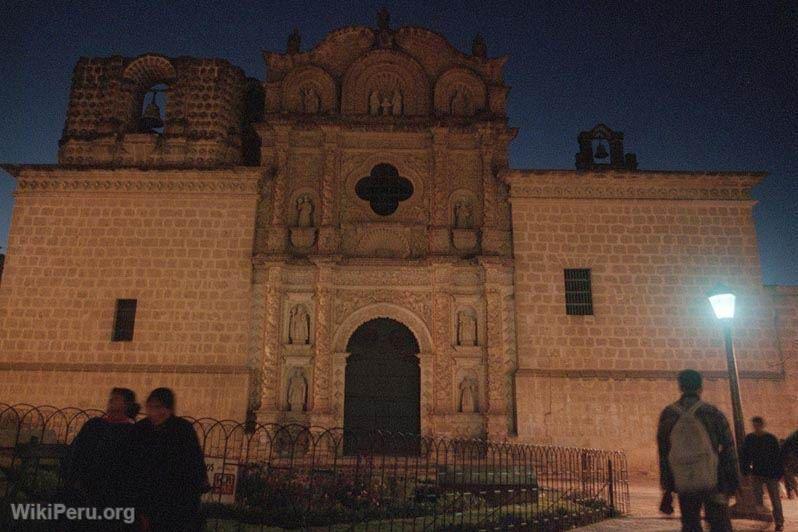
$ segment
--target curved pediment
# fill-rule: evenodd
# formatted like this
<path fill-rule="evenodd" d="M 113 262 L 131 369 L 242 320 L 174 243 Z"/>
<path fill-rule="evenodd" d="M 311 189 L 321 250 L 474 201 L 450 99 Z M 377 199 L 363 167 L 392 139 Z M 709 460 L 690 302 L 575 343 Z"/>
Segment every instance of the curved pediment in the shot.
<path fill-rule="evenodd" d="M 320 42 L 306 51 L 301 50 L 301 36 L 296 31 L 289 36 L 287 52 L 263 52 L 268 68 L 265 84 L 267 112 L 296 112 L 302 89 L 296 86 L 297 71 L 306 72 L 312 68 L 328 74 L 337 87 L 338 105 L 320 105 L 325 110 L 339 108 L 342 114 L 364 115 L 368 114 L 418 116 L 430 114 L 434 106 L 440 115 L 442 107 L 451 107 L 451 103 L 433 102 L 433 88 L 443 76 L 453 77 L 453 72 L 468 73 L 474 77 L 466 81 L 464 74 L 459 75 L 460 89 L 472 100 L 466 107 L 476 107 L 475 111 L 486 109 L 503 116 L 503 96 L 507 92 L 502 80 L 502 70 L 507 57 L 488 58 L 484 39 L 476 36 L 471 53 L 459 51 L 443 35 L 424 28 L 409 26 L 393 29 L 382 25 L 378 28 L 351 26 L 331 32 Z M 377 91 L 381 103 L 387 98 L 392 105 L 382 105 L 376 114 L 370 107 L 377 106 L 377 95 L 369 102 L 372 91 Z M 442 99 L 451 100 L 457 94 L 444 82 Z M 393 99 L 401 100 L 402 113 L 395 113 L 396 105 Z M 314 91 L 327 94 L 333 91 L 316 86 Z M 469 116 L 474 112 L 454 113 Z"/>

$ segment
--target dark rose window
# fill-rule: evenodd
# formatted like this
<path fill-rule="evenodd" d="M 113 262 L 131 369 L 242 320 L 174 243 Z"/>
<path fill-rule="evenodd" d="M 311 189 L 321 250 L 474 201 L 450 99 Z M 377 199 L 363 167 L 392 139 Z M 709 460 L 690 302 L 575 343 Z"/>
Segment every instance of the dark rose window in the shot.
<path fill-rule="evenodd" d="M 397 169 L 390 164 L 382 163 L 377 165 L 371 170 L 370 175 L 360 179 L 356 185 L 356 193 L 359 198 L 369 202 L 372 209 L 377 215 L 388 216 L 396 211 L 400 202 L 409 199 L 413 193 L 413 185 L 409 180 L 399 175 Z"/>

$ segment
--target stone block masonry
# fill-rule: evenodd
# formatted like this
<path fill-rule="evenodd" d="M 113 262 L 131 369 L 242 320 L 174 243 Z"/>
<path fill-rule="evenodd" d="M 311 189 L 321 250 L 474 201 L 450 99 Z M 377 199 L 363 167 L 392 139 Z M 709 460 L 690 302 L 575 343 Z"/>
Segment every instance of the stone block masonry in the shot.
<path fill-rule="evenodd" d="M 18 183 L 5 278 L 0 291 L 0 377 L 4 391 L 2 400 L 47 403 L 56 405 L 101 406 L 111 386 L 128 385 L 141 394 L 163 384 L 175 387 L 187 414 L 242 417 L 246 402 L 246 349 L 250 324 L 249 307 L 252 245 L 258 170 L 144 172 L 136 170 L 71 171 L 39 168 L 22 171 Z M 111 342 L 116 299 L 138 299 L 133 342 Z"/>
<path fill-rule="evenodd" d="M 753 174 L 612 173 L 538 171 L 508 173 L 512 204 L 519 371 L 516 380 L 519 436 L 534 441 L 601 447 L 623 446 L 634 468 L 653 470 L 656 422 L 662 407 L 679 396 L 674 377 L 682 368 L 698 368 L 707 378 L 707 399 L 730 411 L 723 334 L 706 298 L 707 291 L 719 280 L 731 286 L 738 296 L 734 333 L 746 417 L 758 414 L 769 419 L 771 429 L 782 436 L 796 427 L 792 408 L 785 400 L 798 383 L 787 362 L 793 356 L 779 339 L 790 320 L 778 321 L 771 293 L 761 285 L 755 231 L 746 190 L 758 180 Z M 594 315 L 585 316 L 566 315 L 563 269 L 586 268 L 591 270 Z"/>

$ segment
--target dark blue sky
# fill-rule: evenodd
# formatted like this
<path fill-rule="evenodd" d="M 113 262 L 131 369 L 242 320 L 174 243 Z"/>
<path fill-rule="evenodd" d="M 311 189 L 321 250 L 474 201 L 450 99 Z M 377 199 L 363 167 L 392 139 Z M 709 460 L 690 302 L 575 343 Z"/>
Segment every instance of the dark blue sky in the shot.
<path fill-rule="evenodd" d="M 384 2 L 348 1 L 226 1 L 176 0 L 162 3 L 146 1 L 3 1 L 0 7 L 0 118 L 0 162 L 55 163 L 74 63 L 82 56 L 136 55 L 153 50 L 170 56 L 187 55 L 225 58 L 244 69 L 249 76 L 265 77 L 261 49 L 284 50 L 287 33 L 295 26 L 301 30 L 304 50 L 318 42 L 329 31 L 345 25 L 375 25 L 375 12 L 384 4 L 391 11 L 392 25 L 420 25 L 444 34 L 460 50 L 467 50 L 476 31 L 485 35 L 490 56 L 509 54 L 505 80 L 512 87 L 509 100 L 510 124 L 522 128 L 511 149 L 511 165 L 517 168 L 573 168 L 577 133 L 601 121 L 626 133 L 627 151 L 636 152 L 642 169 L 764 170 L 771 174 L 754 191 L 759 202 L 755 212 L 765 283 L 798 284 L 798 2 L 625 2 L 623 6 L 597 1 L 552 2 L 552 6 L 530 1 Z M 14 181 L 0 172 L 0 247 L 6 244 Z"/>

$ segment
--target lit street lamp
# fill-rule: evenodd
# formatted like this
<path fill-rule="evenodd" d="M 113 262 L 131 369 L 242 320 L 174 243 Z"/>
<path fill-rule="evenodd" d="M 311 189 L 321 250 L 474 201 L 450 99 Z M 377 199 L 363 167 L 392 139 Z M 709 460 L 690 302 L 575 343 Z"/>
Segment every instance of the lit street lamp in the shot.
<path fill-rule="evenodd" d="M 728 378 L 730 387 L 736 446 L 739 455 L 745 435 L 745 428 L 740 395 L 738 373 L 733 343 L 731 328 L 735 312 L 736 295 L 724 284 L 717 284 L 707 295 L 715 315 L 723 325 L 727 362 Z"/>
<path fill-rule="evenodd" d="M 737 367 L 732 335 L 732 324 L 735 313 L 736 296 L 728 287 L 722 284 L 717 284 L 707 295 L 715 316 L 721 323 L 723 327 L 733 418 L 736 451 L 739 460 L 745 435 L 745 428 L 740 395 L 738 371 Z M 769 522 L 773 520 L 771 514 L 763 507 L 756 504 L 750 484 L 743 477 L 736 499 L 735 505 L 730 508 L 730 515 L 735 518 L 755 519 Z"/>

